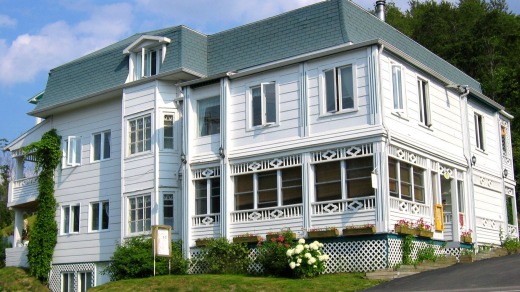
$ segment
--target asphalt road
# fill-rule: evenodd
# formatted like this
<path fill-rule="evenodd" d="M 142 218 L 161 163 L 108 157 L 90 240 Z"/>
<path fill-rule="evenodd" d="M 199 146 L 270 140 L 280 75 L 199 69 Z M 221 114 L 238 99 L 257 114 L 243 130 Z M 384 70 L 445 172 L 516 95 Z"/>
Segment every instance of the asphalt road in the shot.
<path fill-rule="evenodd" d="M 410 276 L 393 280 L 363 291 L 470 291 L 520 291 L 520 254 L 513 255 L 483 260 L 477 262 L 464 264 L 456 264 L 449 267 L 425 272 Z"/>

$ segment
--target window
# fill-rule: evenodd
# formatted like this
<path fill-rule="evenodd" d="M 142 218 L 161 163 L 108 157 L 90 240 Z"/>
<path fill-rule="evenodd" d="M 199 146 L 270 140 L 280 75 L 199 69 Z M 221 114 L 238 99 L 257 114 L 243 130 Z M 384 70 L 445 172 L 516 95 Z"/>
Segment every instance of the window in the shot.
<path fill-rule="evenodd" d="M 211 214 L 220 213 L 220 177 L 215 177 L 217 178 L 213 178 L 198 180 L 195 181 L 195 197 L 196 215 Z"/>
<path fill-rule="evenodd" d="M 163 196 L 163 224 L 171 226 L 173 230 L 174 224 L 174 195 L 171 193 L 164 193 Z"/>
<path fill-rule="evenodd" d="M 402 199 L 423 203 L 425 204 L 424 169 L 389 157 L 389 177 L 390 195 Z"/>
<path fill-rule="evenodd" d="M 300 166 L 270 171 L 240 175 L 234 176 L 235 188 L 235 210 L 242 210 L 264 208 L 295 204 L 300 204 L 302 201 L 302 171 Z"/>
<path fill-rule="evenodd" d="M 130 120 L 129 121 L 129 125 L 130 129 L 129 133 L 130 139 L 130 154 L 134 154 L 139 153 L 146 151 L 151 151 L 151 118 L 150 115 Z"/>
<path fill-rule="evenodd" d="M 325 95 L 325 102 L 326 112 L 332 113 L 335 112 L 348 109 L 354 109 L 355 103 L 353 77 L 353 70 L 351 65 L 347 66 L 339 67 L 324 71 Z"/>
<path fill-rule="evenodd" d="M 74 273 L 72 272 L 64 272 L 66 273 L 62 273 L 61 280 L 61 291 L 64 292 L 74 292 Z"/>
<path fill-rule="evenodd" d="M 62 233 L 64 234 L 77 233 L 79 232 L 80 214 L 80 206 L 78 205 L 70 205 L 66 206 L 62 206 Z"/>
<path fill-rule="evenodd" d="M 92 140 L 92 161 L 98 161 L 110 158 L 110 147 L 111 133 L 110 131 L 107 131 L 99 133 L 93 135 Z"/>
<path fill-rule="evenodd" d="M 506 195 L 506 202 L 507 220 L 507 224 L 512 225 L 516 224 L 513 222 L 515 221 L 514 216 L 514 198 L 515 197 Z"/>
<path fill-rule="evenodd" d="M 507 156 L 508 152 L 507 141 L 507 129 L 505 126 L 501 126 L 501 140 L 502 152 L 503 156 Z"/>
<path fill-rule="evenodd" d="M 66 158 L 65 156 L 67 166 L 76 166 L 81 164 L 81 137 L 73 136 L 69 136 L 65 142 L 65 152 Z"/>
<path fill-rule="evenodd" d="M 78 291 L 81 292 L 85 292 L 92 287 L 92 272 L 81 272 L 79 273 L 78 274 Z"/>
<path fill-rule="evenodd" d="M 369 196 L 374 196 L 371 180 L 371 174 L 373 167 L 373 157 L 363 157 L 345 160 L 320 163 L 314 165 L 315 177 L 315 185 L 316 201 L 321 201 L 338 200 L 350 198 Z"/>
<path fill-rule="evenodd" d="M 90 230 L 93 231 L 107 230 L 109 227 L 109 203 L 110 202 L 106 201 L 91 203 L 91 207 Z"/>
<path fill-rule="evenodd" d="M 397 65 L 392 65 L 392 77 L 393 99 L 393 106 L 394 110 L 399 111 L 403 111 L 404 109 L 403 95 L 402 76 L 402 71 L 401 66 Z"/>
<path fill-rule="evenodd" d="M 483 151 L 485 150 L 484 139 L 483 119 L 483 116 L 476 113 L 474 115 L 475 130 L 476 144 L 477 148 Z"/>
<path fill-rule="evenodd" d="M 200 137 L 210 135 L 216 134 L 220 133 L 220 96 L 209 98 L 198 101 L 198 132 Z"/>
<path fill-rule="evenodd" d="M 417 80 L 418 90 L 418 94 L 420 110 L 420 122 L 429 128 L 432 124 L 431 123 L 431 117 L 430 104 L 429 95 L 428 82 L 424 80 L 420 79 Z"/>
<path fill-rule="evenodd" d="M 151 195 L 140 195 L 133 197 L 129 198 L 129 221 L 130 233 L 142 232 L 151 230 Z"/>
<path fill-rule="evenodd" d="M 252 126 L 266 126 L 274 124 L 277 122 L 277 112 L 276 89 L 276 85 L 274 81 L 270 83 L 263 83 L 257 86 L 251 87 L 251 104 Z"/>
<path fill-rule="evenodd" d="M 160 68 L 162 57 L 162 48 L 152 48 L 150 49 L 146 48 L 142 48 L 141 51 L 135 54 L 134 71 L 134 80 L 138 80 L 144 77 L 152 76 L 158 74 Z"/>
<path fill-rule="evenodd" d="M 173 149 L 174 147 L 174 130 L 173 126 L 174 116 L 171 114 L 166 114 L 165 116 L 164 114 L 163 127 L 163 149 Z"/>

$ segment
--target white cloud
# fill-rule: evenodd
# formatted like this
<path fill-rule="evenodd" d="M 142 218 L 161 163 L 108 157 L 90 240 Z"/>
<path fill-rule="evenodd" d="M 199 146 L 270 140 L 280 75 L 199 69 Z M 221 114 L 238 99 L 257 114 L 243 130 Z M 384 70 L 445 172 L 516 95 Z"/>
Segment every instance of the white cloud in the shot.
<path fill-rule="evenodd" d="M 5 85 L 28 82 L 33 80 L 37 74 L 48 71 L 54 67 L 119 40 L 127 34 L 131 28 L 131 23 L 133 18 L 131 5 L 125 4 L 115 4 L 96 7 L 91 14 L 89 19 L 73 24 L 63 21 L 59 21 L 46 25 L 36 34 L 26 34 L 20 35 L 9 44 L 4 40 L 0 40 L 0 85 Z"/>
<path fill-rule="evenodd" d="M 16 26 L 17 22 L 16 20 L 6 15 L 4 15 L 0 14 L 0 27 L 12 27 Z"/>

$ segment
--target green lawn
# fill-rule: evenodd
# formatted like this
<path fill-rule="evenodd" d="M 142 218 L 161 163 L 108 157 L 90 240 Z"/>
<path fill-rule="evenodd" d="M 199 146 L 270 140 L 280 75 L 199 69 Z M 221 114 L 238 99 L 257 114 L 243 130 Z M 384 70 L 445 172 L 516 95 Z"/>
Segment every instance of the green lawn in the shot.
<path fill-rule="evenodd" d="M 205 275 L 161 276 L 153 278 L 127 280 L 111 282 L 88 291 L 115 291 L 119 292 L 126 291 L 213 291 L 254 291 L 258 292 L 263 291 L 318 291 L 322 292 L 329 291 L 360 291 L 376 285 L 383 281 L 366 280 L 363 273 L 343 273 L 341 274 L 330 274 L 324 275 L 311 279 L 295 279 L 230 275 Z"/>
<path fill-rule="evenodd" d="M 26 271 L 20 268 L 7 267 L 0 269 L 0 291 L 21 291 L 48 292 L 50 291 L 46 286 L 41 284 L 38 280 L 28 275 Z"/>

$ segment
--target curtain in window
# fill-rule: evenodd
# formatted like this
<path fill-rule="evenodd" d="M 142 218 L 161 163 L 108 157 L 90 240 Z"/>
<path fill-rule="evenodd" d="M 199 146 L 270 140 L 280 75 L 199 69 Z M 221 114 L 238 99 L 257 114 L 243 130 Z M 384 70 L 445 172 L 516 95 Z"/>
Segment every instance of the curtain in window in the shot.
<path fill-rule="evenodd" d="M 214 97 L 198 101 L 198 130 L 199 136 L 204 136 L 216 134 L 220 133 L 220 96 Z"/>

